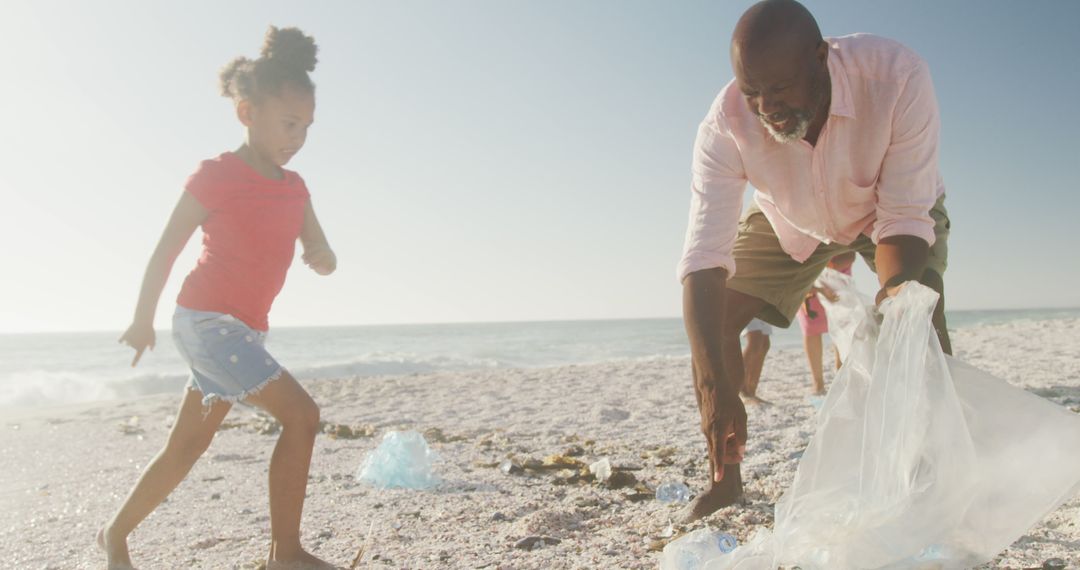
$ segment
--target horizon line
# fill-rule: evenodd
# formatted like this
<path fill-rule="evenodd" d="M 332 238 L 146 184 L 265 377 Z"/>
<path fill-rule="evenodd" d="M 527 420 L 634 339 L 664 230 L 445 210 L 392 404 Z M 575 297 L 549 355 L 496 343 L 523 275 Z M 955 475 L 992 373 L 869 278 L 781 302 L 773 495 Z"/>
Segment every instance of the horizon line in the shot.
<path fill-rule="evenodd" d="M 291 324 L 275 326 L 274 329 L 346 328 L 367 327 L 427 326 L 478 325 L 556 323 L 601 322 L 634 321 L 682 319 L 682 315 L 670 316 L 623 317 L 564 319 L 522 319 L 475 321 L 427 321 L 337 324 Z M 122 333 L 124 329 L 71 329 L 55 330 L 12 331 L 0 329 L 0 336 L 93 333 Z M 1026 311 L 1080 311 L 1080 306 L 1062 306 L 1058 307 L 998 308 L 988 309 L 946 309 L 946 313 L 986 312 L 995 313 Z M 171 327 L 155 327 L 155 330 L 171 330 Z"/>

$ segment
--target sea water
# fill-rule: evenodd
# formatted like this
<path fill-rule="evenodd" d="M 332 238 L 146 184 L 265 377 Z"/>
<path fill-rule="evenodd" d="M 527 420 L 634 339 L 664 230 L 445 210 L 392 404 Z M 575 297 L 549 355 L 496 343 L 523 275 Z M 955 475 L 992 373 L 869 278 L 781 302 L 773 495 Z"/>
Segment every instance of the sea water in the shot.
<path fill-rule="evenodd" d="M 605 362 L 688 358 L 689 350 L 681 318 L 653 319 L 496 323 L 432 324 L 334 327 L 284 327 L 271 330 L 266 347 L 296 377 L 303 380 L 346 377 L 363 377 L 500 368 L 529 368 Z M 168 329 L 157 329 L 157 349 L 145 353 L 136 368 L 130 366 L 133 350 L 116 342 L 121 332 L 0 334 L 0 409 L 28 408 L 180 391 L 187 380 L 187 368 L 173 345 Z M 949 313 L 950 329 L 1021 320 L 1080 317 L 1080 309 L 1004 311 L 961 311 Z M 774 329 L 772 348 L 802 346 L 797 324 L 789 329 Z"/>

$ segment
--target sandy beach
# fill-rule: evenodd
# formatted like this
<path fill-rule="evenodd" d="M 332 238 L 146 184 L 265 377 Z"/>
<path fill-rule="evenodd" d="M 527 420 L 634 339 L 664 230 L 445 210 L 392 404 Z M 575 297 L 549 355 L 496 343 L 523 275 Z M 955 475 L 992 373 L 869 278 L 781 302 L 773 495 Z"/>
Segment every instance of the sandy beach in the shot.
<path fill-rule="evenodd" d="M 773 505 L 792 480 L 799 457 L 813 431 L 814 409 L 808 399 L 810 381 L 802 352 L 791 348 L 772 351 L 766 363 L 759 394 L 774 405 L 750 409 L 750 441 L 743 473 L 747 484 L 744 504 L 722 510 L 692 528 L 670 525 L 680 506 L 655 501 L 650 490 L 665 481 L 685 481 L 695 491 L 706 485 L 704 444 L 690 382 L 688 358 L 660 359 L 538 369 L 519 369 L 370 378 L 336 378 L 304 382 L 321 407 L 326 432 L 317 439 L 303 523 L 305 543 L 316 554 L 348 568 L 367 538 L 362 568 L 657 568 L 657 551 L 675 534 L 708 524 L 745 540 L 759 527 L 772 525 Z M 179 399 L 175 394 L 6 414 L 0 424 L 0 447 L 5 464 L 0 471 L 0 567 L 46 569 L 102 568 L 104 558 L 92 541 L 96 530 L 111 514 L 165 438 Z M 129 539 L 134 559 L 140 568 L 260 568 L 268 547 L 267 469 L 277 426 L 251 408 L 239 406 L 233 410 L 207 453 L 177 490 Z M 1080 318 L 976 326 L 955 331 L 956 356 L 1060 405 L 1080 413 Z M 379 490 L 355 480 L 362 461 L 389 429 L 422 431 L 442 459 L 436 470 L 444 483 L 432 491 Z M 1019 539 L 986 568 L 1034 568 L 1053 558 L 1063 558 L 1070 568 L 1080 567 L 1080 497 L 1074 497 Z M 579 466 L 608 457 L 626 486 L 614 489 L 582 478 Z M 509 457 L 525 470 L 507 475 L 498 466 Z M 544 468 L 545 457 L 565 468 Z"/>

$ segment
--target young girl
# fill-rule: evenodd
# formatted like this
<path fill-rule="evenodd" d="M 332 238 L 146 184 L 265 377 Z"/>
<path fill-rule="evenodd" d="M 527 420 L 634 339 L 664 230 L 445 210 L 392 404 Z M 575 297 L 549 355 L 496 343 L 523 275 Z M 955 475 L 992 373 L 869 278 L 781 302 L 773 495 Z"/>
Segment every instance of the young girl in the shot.
<path fill-rule="evenodd" d="M 225 67 L 220 76 L 223 95 L 232 99 L 246 135 L 239 149 L 202 162 L 189 180 L 146 269 L 133 322 L 119 340 L 135 349 L 133 367 L 147 347 L 154 348 L 153 315 L 174 261 L 196 228 L 203 229 L 203 253 L 184 282 L 173 319 L 173 335 L 177 348 L 191 368 L 191 379 L 165 447 L 153 458 L 115 516 L 98 532 L 98 542 L 107 553 L 109 569 L 131 568 L 126 538 L 179 484 L 208 446 L 233 403 L 241 401 L 263 408 L 283 425 L 270 462 L 269 486 L 272 539 L 267 567 L 333 568 L 301 548 L 299 529 L 312 450 L 319 423 L 319 408 L 305 390 L 264 348 L 270 306 L 283 285 L 298 237 L 304 247 L 303 261 L 322 276 L 334 272 L 337 263 L 315 215 L 304 183 L 297 173 L 282 168 L 303 146 L 314 114 L 314 86 L 307 74 L 315 68 L 317 46 L 297 28 L 270 28 L 259 59 L 238 58 Z"/>
<path fill-rule="evenodd" d="M 815 283 L 808 293 L 796 316 L 803 334 L 804 347 L 813 381 L 812 396 L 824 396 L 826 392 L 823 371 L 823 344 L 822 335 L 828 332 L 827 315 L 817 295 L 824 295 L 829 301 L 836 301 L 835 292 L 826 286 Z M 832 258 L 827 266 L 850 276 L 856 253 L 848 252 Z M 840 369 L 841 363 L 838 350 L 835 354 L 836 369 Z"/>

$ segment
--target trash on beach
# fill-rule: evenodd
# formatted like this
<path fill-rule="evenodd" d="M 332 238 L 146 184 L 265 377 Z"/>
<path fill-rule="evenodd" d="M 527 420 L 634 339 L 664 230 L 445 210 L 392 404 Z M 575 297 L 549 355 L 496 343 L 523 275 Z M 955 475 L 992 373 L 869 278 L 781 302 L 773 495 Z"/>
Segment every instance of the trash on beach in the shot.
<path fill-rule="evenodd" d="M 610 462 L 606 457 L 589 465 L 589 471 L 595 476 L 597 481 L 604 482 L 608 480 L 612 474 L 612 467 Z"/>
<path fill-rule="evenodd" d="M 737 547 L 737 540 L 733 535 L 706 527 L 687 534 L 669 543 L 663 548 L 660 558 L 660 570 L 701 570 L 723 563 Z"/>
<path fill-rule="evenodd" d="M 611 474 L 603 484 L 610 489 L 619 489 L 633 487 L 638 483 L 636 476 L 628 471 L 616 470 Z"/>
<path fill-rule="evenodd" d="M 322 422 L 322 432 L 332 439 L 348 439 L 369 438 L 375 435 L 376 429 L 373 425 L 351 426 L 347 424 L 342 424 L 327 422 Z"/>
<path fill-rule="evenodd" d="M 140 426 L 140 418 L 137 416 L 131 416 L 127 421 L 119 424 L 120 431 L 125 435 L 138 435 L 140 440 L 145 430 Z"/>
<path fill-rule="evenodd" d="M 464 436 L 460 435 L 447 435 L 441 428 L 435 427 L 427 428 L 423 433 L 424 437 L 431 442 L 440 443 L 451 443 L 465 441 L 468 439 Z"/>
<path fill-rule="evenodd" d="M 939 294 L 917 282 L 908 282 L 897 296 L 881 302 L 881 321 L 872 302 L 859 294 L 849 278 L 826 270 L 821 279 L 840 296 L 836 303 L 822 300 L 844 362 L 817 416 L 815 433 L 801 457 L 793 483 L 776 504 L 773 532 L 762 530 L 724 562 L 704 567 L 710 570 L 772 570 L 780 566 L 798 566 L 805 569 L 903 568 L 968 568 L 989 562 L 1049 512 L 1075 496 L 1080 484 L 1080 417 L 1053 403 L 944 354 L 930 320 Z"/>
<path fill-rule="evenodd" d="M 502 473 L 509 475 L 522 473 L 524 470 L 520 464 L 511 459 L 506 459 L 497 466 Z"/>
<path fill-rule="evenodd" d="M 515 542 L 513 546 L 515 549 L 528 550 L 534 550 L 545 545 L 556 545 L 561 543 L 561 539 L 548 536 L 533 535 L 526 537 Z"/>
<path fill-rule="evenodd" d="M 663 503 L 685 503 L 689 501 L 691 493 L 687 485 L 680 482 L 666 482 L 657 487 L 655 494 L 656 500 Z"/>
<path fill-rule="evenodd" d="M 391 431 L 386 433 L 377 449 L 368 454 L 358 474 L 359 479 L 380 488 L 430 489 L 441 482 L 433 472 L 433 465 L 438 459 L 437 453 L 430 449 L 422 434 L 413 431 Z"/>
<path fill-rule="evenodd" d="M 553 454 L 544 458 L 542 462 L 542 468 L 547 469 L 574 469 L 583 467 L 586 465 L 581 461 L 576 459 L 576 458 L 560 454 Z"/>

